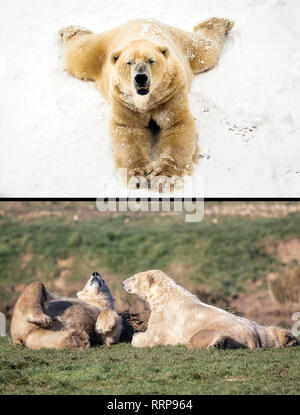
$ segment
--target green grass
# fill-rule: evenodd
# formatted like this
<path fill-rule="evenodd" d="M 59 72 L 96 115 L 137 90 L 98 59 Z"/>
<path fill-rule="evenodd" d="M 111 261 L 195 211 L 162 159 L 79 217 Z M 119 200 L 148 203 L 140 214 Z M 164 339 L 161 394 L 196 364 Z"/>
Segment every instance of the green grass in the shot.
<path fill-rule="evenodd" d="M 22 222 L 3 216 L 0 221 L 0 302 L 6 301 L 9 295 L 3 287 L 29 282 L 36 279 L 46 282 L 59 276 L 61 270 L 56 266 L 60 259 L 73 258 L 70 281 L 85 282 L 92 270 L 106 270 L 116 277 L 113 283 L 120 289 L 122 280 L 137 272 L 153 268 L 160 268 L 166 271 L 171 267 L 176 270 L 177 265 L 185 266 L 184 275 L 179 274 L 180 282 L 187 284 L 190 289 L 204 283 L 213 292 L 228 296 L 244 290 L 245 282 L 264 278 L 267 272 L 276 270 L 279 264 L 277 259 L 266 252 L 265 244 L 274 244 L 279 240 L 299 237 L 300 221 L 300 213 L 278 218 L 249 218 L 221 217 L 216 225 L 210 218 L 198 223 L 184 223 L 184 216 L 168 217 L 138 217 L 134 219 L 125 215 L 117 217 L 97 218 L 96 213 L 94 218 L 75 222 L 70 216 L 54 217 L 39 217 Z M 28 261 L 23 261 L 26 255 L 31 257 Z"/>
<path fill-rule="evenodd" d="M 164 346 L 148 349 L 135 349 L 129 344 L 120 344 L 109 347 L 101 346 L 92 349 L 71 351 L 65 350 L 45 350 L 36 351 L 12 346 L 7 338 L 1 338 L 0 343 L 0 394 L 7 394 L 300 394 L 300 348 L 286 349 L 220 351 L 214 350 L 189 350 L 184 346 L 168 347 Z"/>

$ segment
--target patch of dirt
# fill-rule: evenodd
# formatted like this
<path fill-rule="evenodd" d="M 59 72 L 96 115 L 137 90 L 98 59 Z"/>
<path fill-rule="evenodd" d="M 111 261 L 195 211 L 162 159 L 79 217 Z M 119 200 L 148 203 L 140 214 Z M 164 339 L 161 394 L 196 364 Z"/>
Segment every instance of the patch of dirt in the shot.
<path fill-rule="evenodd" d="M 137 314 L 142 313 L 148 312 L 149 308 L 145 302 L 136 297 L 130 296 L 130 294 L 126 295 L 125 293 L 125 297 L 121 298 L 119 297 L 115 298 L 115 307 L 119 314 L 120 313 L 134 313 L 132 314 L 139 313 Z"/>
<path fill-rule="evenodd" d="M 224 381 L 233 382 L 240 381 L 245 382 L 243 381 L 248 381 L 246 380 L 248 379 L 243 376 L 234 376 L 236 377 L 232 377 L 224 378 Z"/>
<path fill-rule="evenodd" d="M 271 297 L 274 303 L 296 303 L 300 310 L 300 238 L 294 238 L 286 241 L 278 241 L 274 244 L 266 244 L 265 248 L 266 252 L 279 260 L 281 264 L 278 268 L 277 272 L 272 272 L 267 275 L 267 280 L 270 297 Z"/>
<path fill-rule="evenodd" d="M 197 269 L 197 266 L 193 266 L 180 262 L 172 262 L 166 270 L 165 273 L 175 280 L 181 285 L 185 287 L 186 289 L 190 290 L 195 289 L 194 283 L 187 280 L 185 276 L 188 274 L 190 274 Z"/>
<path fill-rule="evenodd" d="M 230 300 L 224 296 L 220 294 L 212 293 L 205 287 L 201 287 L 200 289 L 199 287 L 195 290 L 193 290 L 193 293 L 203 302 L 207 304 L 211 305 L 224 309 L 228 310 L 231 309 Z"/>
<path fill-rule="evenodd" d="M 70 270 L 64 270 L 60 273 L 59 277 L 54 280 L 53 281 L 52 283 L 55 289 L 62 291 L 60 292 L 65 292 L 65 293 L 70 291 L 70 286 L 68 282 L 67 283 L 67 279 L 70 275 Z"/>
<path fill-rule="evenodd" d="M 277 376 L 284 377 L 288 376 L 288 370 L 285 368 L 278 368 L 276 369 L 271 371 L 268 373 L 272 376 Z"/>
<path fill-rule="evenodd" d="M 277 245 L 270 246 L 266 246 L 266 250 L 268 254 L 272 255 L 276 255 L 276 256 L 282 263 L 287 264 L 291 262 L 296 262 L 300 264 L 300 238 L 295 238 L 287 241 L 280 241 L 275 244 Z"/>
<path fill-rule="evenodd" d="M 166 274 L 171 276 L 181 285 L 198 297 L 202 302 L 222 308 L 234 313 L 235 314 L 239 314 L 239 310 L 233 310 L 230 304 L 230 299 L 229 299 L 222 295 L 217 293 L 211 293 L 209 287 L 204 284 L 198 284 L 196 287 L 194 281 L 190 281 L 190 282 L 185 279 L 185 275 L 188 273 L 192 273 L 196 268 L 196 266 L 190 266 L 183 263 L 178 262 L 176 263 L 172 263 L 167 270 Z"/>
<path fill-rule="evenodd" d="M 259 279 L 255 280 L 249 280 L 245 282 L 245 290 L 249 293 L 257 292 L 257 290 L 262 288 L 264 282 L 263 279 Z"/>
<path fill-rule="evenodd" d="M 267 276 L 268 287 L 270 295 L 274 302 L 282 304 L 283 303 L 297 303 L 300 309 L 300 268 L 298 265 L 293 267 L 284 267 L 280 273 L 269 273 Z"/>
<path fill-rule="evenodd" d="M 295 322 L 290 318 L 294 312 L 300 311 L 300 305 L 295 303 L 289 303 L 281 304 L 274 302 L 268 290 L 260 290 L 252 294 L 242 294 L 238 296 L 230 302 L 230 306 L 234 309 L 237 309 L 245 317 L 253 320 L 263 325 L 278 325 L 290 329 Z"/>
<path fill-rule="evenodd" d="M 23 255 L 21 259 L 21 265 L 20 269 L 22 270 L 26 268 L 27 266 L 31 261 L 33 257 L 33 255 L 29 253 L 24 255 Z"/>
<path fill-rule="evenodd" d="M 184 276 L 188 273 L 190 273 L 196 269 L 196 266 L 192 266 L 185 263 L 179 262 L 172 262 L 166 271 L 166 274 L 172 276 L 176 281 L 181 278 L 181 280 L 185 280 Z"/>
<path fill-rule="evenodd" d="M 17 293 L 21 293 L 25 290 L 26 286 L 25 284 L 19 284 L 15 286 L 14 287 L 14 291 L 19 292 Z"/>
<path fill-rule="evenodd" d="M 59 260 L 58 259 L 57 264 L 58 268 L 71 268 L 73 265 L 73 258 L 71 257 L 68 258 Z"/>

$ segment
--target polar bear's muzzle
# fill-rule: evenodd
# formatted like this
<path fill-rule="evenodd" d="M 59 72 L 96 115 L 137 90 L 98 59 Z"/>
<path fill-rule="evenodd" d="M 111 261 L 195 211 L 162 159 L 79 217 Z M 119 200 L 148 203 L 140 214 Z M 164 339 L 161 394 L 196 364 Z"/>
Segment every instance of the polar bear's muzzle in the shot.
<path fill-rule="evenodd" d="M 123 287 L 126 291 L 130 293 L 130 292 L 127 286 L 126 285 L 126 281 L 123 281 L 122 286 L 123 284 Z"/>
<path fill-rule="evenodd" d="M 102 288 L 103 282 L 102 284 L 102 279 L 101 275 L 98 272 L 94 272 L 91 277 L 90 282 L 91 285 L 97 284 L 100 287 L 98 288 Z"/>
<path fill-rule="evenodd" d="M 133 294 L 133 291 L 131 287 L 130 288 L 130 283 L 132 283 L 133 282 L 131 278 L 129 278 L 122 282 L 123 287 L 127 292 L 131 294 L 132 292 Z"/>

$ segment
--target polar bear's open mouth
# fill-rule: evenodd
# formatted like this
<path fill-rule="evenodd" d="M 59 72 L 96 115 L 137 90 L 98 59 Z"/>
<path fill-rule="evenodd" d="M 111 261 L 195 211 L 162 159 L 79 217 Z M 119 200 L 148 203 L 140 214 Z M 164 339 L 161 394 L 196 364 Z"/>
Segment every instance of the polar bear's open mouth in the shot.
<path fill-rule="evenodd" d="M 140 95 L 146 95 L 149 93 L 150 89 L 150 77 L 145 73 L 138 73 L 134 78 L 134 85 L 136 89 L 137 94 Z"/>
<path fill-rule="evenodd" d="M 136 88 L 137 94 L 142 95 L 147 95 L 149 92 L 150 88 L 147 86 L 137 86 Z"/>

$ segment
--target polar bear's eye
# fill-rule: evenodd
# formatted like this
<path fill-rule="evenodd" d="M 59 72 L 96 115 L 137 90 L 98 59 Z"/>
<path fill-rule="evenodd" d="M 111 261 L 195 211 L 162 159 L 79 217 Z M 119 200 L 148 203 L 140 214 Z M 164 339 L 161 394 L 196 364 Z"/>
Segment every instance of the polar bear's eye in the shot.
<path fill-rule="evenodd" d="M 150 58 L 148 61 L 151 65 L 152 64 L 156 62 L 154 60 Z"/>

